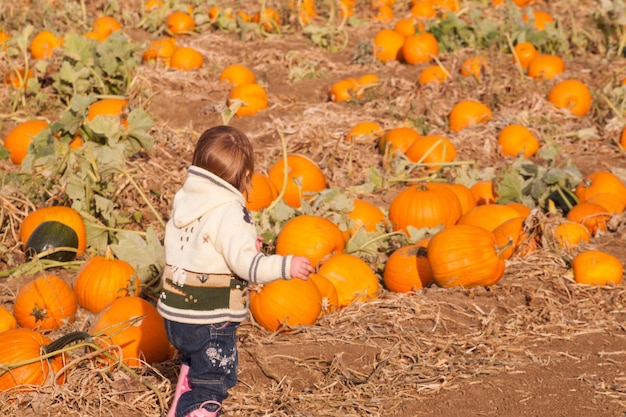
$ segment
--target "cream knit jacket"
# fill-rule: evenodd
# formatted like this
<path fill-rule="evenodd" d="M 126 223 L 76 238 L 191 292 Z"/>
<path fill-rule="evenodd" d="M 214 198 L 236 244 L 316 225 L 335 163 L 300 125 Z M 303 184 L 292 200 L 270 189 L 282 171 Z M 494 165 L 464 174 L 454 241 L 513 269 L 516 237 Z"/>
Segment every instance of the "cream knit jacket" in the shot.
<path fill-rule="evenodd" d="M 292 256 L 266 255 L 256 250 L 257 231 L 245 206 L 245 200 L 241 192 L 225 181 L 208 171 L 196 166 L 190 166 L 186 181 L 174 197 L 172 214 L 165 228 L 165 258 L 167 266 L 162 277 L 163 289 L 157 307 L 162 316 L 173 321 L 199 324 L 229 321 L 242 321 L 247 317 L 248 307 L 246 287 L 248 283 L 265 283 L 278 279 L 289 279 Z"/>

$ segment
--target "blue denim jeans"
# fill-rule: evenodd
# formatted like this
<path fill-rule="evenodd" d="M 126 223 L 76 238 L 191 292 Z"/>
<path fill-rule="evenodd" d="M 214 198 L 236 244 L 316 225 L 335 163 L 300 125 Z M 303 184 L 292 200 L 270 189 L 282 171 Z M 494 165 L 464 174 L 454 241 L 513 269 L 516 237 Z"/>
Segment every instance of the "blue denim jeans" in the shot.
<path fill-rule="evenodd" d="M 238 355 L 236 345 L 236 331 L 240 323 L 236 322 L 229 322 L 203 325 L 179 323 L 165 319 L 165 324 L 167 335 L 171 343 L 181 353 L 181 362 L 189 366 L 188 382 L 191 389 L 180 397 L 176 412 L 176 417 L 184 417 L 200 407 L 203 402 L 211 400 L 221 403 L 228 395 L 228 390 L 237 384 Z"/>

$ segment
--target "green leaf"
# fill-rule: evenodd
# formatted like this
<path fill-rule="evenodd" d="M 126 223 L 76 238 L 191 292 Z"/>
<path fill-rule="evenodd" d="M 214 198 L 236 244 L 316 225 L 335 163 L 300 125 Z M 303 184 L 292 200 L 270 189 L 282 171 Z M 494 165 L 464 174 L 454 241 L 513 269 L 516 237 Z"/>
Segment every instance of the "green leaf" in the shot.
<path fill-rule="evenodd" d="M 165 265 L 165 258 L 164 249 L 158 238 L 156 233 L 152 227 L 148 227 L 146 231 L 145 240 L 138 234 L 130 231 L 121 231 L 116 234 L 117 242 L 110 245 L 115 255 L 119 258 L 124 260 L 133 266 L 141 282 L 145 283 L 154 280 L 163 269 Z"/>

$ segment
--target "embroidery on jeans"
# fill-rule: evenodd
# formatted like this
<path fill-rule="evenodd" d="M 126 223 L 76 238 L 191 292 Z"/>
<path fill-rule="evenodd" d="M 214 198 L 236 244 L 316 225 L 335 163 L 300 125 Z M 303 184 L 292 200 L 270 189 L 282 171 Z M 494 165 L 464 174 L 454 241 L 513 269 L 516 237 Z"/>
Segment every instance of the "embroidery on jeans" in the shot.
<path fill-rule="evenodd" d="M 215 347 L 210 347 L 206 349 L 206 354 L 208 358 L 211 362 L 213 366 L 218 366 L 224 369 L 226 374 L 230 374 L 233 369 L 235 361 L 236 355 L 236 347 L 233 351 L 232 355 L 223 356 L 223 350 L 219 345 Z"/>

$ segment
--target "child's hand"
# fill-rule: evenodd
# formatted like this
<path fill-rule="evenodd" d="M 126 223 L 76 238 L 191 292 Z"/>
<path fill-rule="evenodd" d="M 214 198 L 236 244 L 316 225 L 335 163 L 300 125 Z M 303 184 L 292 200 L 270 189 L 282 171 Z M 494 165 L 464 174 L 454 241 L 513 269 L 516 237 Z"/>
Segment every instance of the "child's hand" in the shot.
<path fill-rule="evenodd" d="M 262 236 L 258 236 L 256 240 L 256 248 L 258 252 L 260 252 L 262 248 L 262 243 L 264 239 Z"/>
<path fill-rule="evenodd" d="M 300 256 L 293 256 L 291 263 L 291 268 L 290 273 L 292 278 L 299 278 L 304 280 L 308 280 L 309 274 L 315 272 L 315 270 L 311 264 L 308 258 Z"/>

